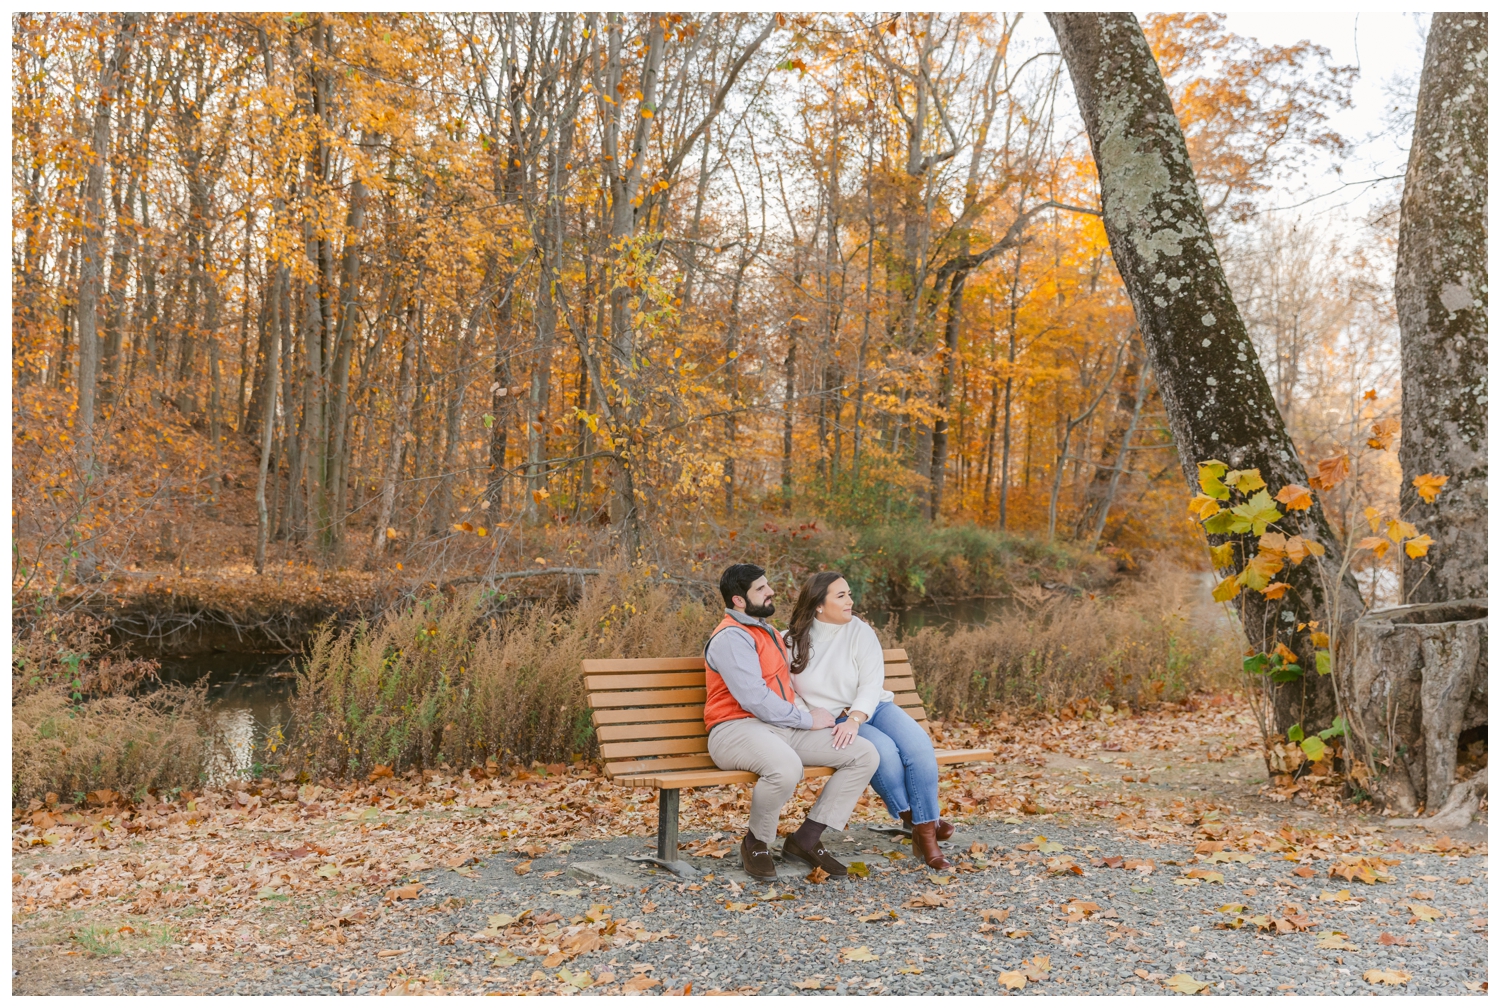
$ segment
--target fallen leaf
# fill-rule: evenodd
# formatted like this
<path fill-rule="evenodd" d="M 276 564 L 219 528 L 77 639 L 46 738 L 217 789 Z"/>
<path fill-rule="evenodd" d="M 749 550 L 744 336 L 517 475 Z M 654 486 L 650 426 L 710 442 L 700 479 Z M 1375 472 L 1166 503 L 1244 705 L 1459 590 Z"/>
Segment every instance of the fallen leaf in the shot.
<path fill-rule="evenodd" d="M 724 904 L 725 909 L 734 912 L 746 912 L 754 908 L 756 904 L 752 903 L 730 902 Z"/>
<path fill-rule="evenodd" d="M 1037 845 L 1035 849 L 1043 853 L 1055 853 L 1063 851 L 1065 849 L 1063 844 L 1050 840 L 1042 835 L 1034 838 L 1033 842 Z"/>
<path fill-rule="evenodd" d="M 939 875 L 933 874 L 928 874 L 927 879 L 936 885 L 948 885 L 952 880 L 952 876 Z"/>
<path fill-rule="evenodd" d="M 641 904 L 641 913 L 646 914 L 654 912 L 658 906 L 654 901 L 648 900 Z"/>
<path fill-rule="evenodd" d="M 1021 967 L 1030 981 L 1037 982 L 1046 979 L 1050 969 L 1050 956 L 1038 955 L 1022 962 Z"/>
<path fill-rule="evenodd" d="M 802 980 L 794 981 L 793 986 L 802 990 L 815 990 L 822 989 L 823 985 L 823 981 L 821 977 L 811 977 Z"/>
<path fill-rule="evenodd" d="M 1007 920 L 1011 912 L 1011 908 L 1004 908 L 1002 909 L 983 909 L 977 912 L 983 921 L 994 923 L 999 923 Z"/>
<path fill-rule="evenodd" d="M 881 910 L 857 917 L 860 922 L 869 923 L 879 921 L 892 919 L 896 917 L 893 911 L 887 910 Z"/>
<path fill-rule="evenodd" d="M 1387 946 L 1406 946 L 1410 944 L 1409 940 L 1404 936 L 1398 937 L 1393 935 L 1388 932 L 1382 932 L 1377 940 L 1380 945 Z"/>
<path fill-rule="evenodd" d="M 1292 874 L 1302 878 L 1308 878 L 1313 877 L 1316 873 L 1315 869 L 1305 866 L 1300 866 L 1293 870 Z"/>
<path fill-rule="evenodd" d="M 841 948 L 841 954 L 845 962 L 867 962 L 879 960 L 879 956 L 871 952 L 868 946 Z"/>
<path fill-rule="evenodd" d="M 391 890 L 387 893 L 388 898 L 395 900 L 417 899 L 425 885 L 418 883 L 398 887 Z"/>
<path fill-rule="evenodd" d="M 815 867 L 806 877 L 806 881 L 816 884 L 822 884 L 830 877 L 828 872 L 820 867 Z"/>
<path fill-rule="evenodd" d="M 1445 912 L 1438 908 L 1415 902 L 1410 902 L 1406 905 L 1412 914 L 1412 922 L 1420 921 L 1427 922 L 1437 920 L 1445 916 Z"/>
<path fill-rule="evenodd" d="M 393 949 L 381 950 L 377 952 L 377 957 L 382 958 L 389 958 L 410 953 L 411 947 L 401 949 Z"/>
<path fill-rule="evenodd" d="M 659 985 L 660 981 L 654 979 L 644 974 L 640 974 L 626 981 L 622 986 L 622 990 L 632 993 L 638 993 Z"/>
<path fill-rule="evenodd" d="M 521 876 L 528 874 L 532 869 L 533 861 L 527 860 L 516 865 L 513 870 L 516 875 Z"/>
<path fill-rule="evenodd" d="M 579 989 L 585 989 L 593 985 L 594 981 L 588 972 L 571 973 L 565 966 L 556 974 L 558 979 Z"/>
<path fill-rule="evenodd" d="M 1380 983 L 1392 986 L 1405 985 L 1411 978 L 1411 974 L 1403 970 L 1377 969 L 1366 970 L 1361 976 L 1367 983 Z"/>
<path fill-rule="evenodd" d="M 1211 983 L 1197 980 L 1187 973 L 1178 973 L 1167 980 L 1165 984 L 1168 988 L 1182 994 L 1194 995 L 1211 986 Z"/>
<path fill-rule="evenodd" d="M 1354 951 L 1358 951 L 1358 947 L 1349 942 L 1347 934 L 1334 931 L 1323 931 L 1318 933 L 1316 948 L 1322 949 L 1330 949 Z"/>
<path fill-rule="evenodd" d="M 1023 989 L 1026 985 L 1027 979 L 1024 973 L 1018 970 L 1012 970 L 999 973 L 998 978 L 999 983 L 1003 986 L 1010 989 L 1015 990 Z"/>
<path fill-rule="evenodd" d="M 849 875 L 853 877 L 866 878 L 869 874 L 869 867 L 865 862 L 859 861 L 848 863 L 847 870 Z"/>

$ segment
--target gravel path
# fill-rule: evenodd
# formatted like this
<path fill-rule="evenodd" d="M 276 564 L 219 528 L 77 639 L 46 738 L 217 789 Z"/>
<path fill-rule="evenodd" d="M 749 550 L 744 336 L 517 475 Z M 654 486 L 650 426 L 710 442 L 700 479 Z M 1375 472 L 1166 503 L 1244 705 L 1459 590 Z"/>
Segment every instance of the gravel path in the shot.
<path fill-rule="evenodd" d="M 234 991 L 262 993 L 373 993 L 391 990 L 618 992 L 656 981 L 647 991 L 756 990 L 763 993 L 995 994 L 1015 988 L 1031 993 L 1164 993 L 1181 973 L 1215 993 L 1465 994 L 1487 979 L 1487 858 L 1409 852 L 1382 855 L 1390 881 L 1371 884 L 1327 877 L 1336 855 L 1294 863 L 1270 851 L 1211 861 L 1201 832 L 1188 843 L 1143 842 L 1109 828 L 1048 827 L 1047 842 L 1037 845 L 1034 819 L 1023 825 L 991 823 L 961 828 L 949 847 L 963 854 L 961 870 L 946 880 L 884 855 L 910 849 L 864 827 L 829 836 L 831 848 L 871 869 L 867 877 L 812 884 L 786 864 L 775 887 L 753 884 L 737 870 L 736 855 L 695 860 L 714 876 L 697 888 L 646 871 L 620 857 L 645 850 L 639 839 L 591 841 L 535 857 L 525 875 L 515 873 L 526 854 L 505 855 L 460 873 L 424 872 L 418 898 L 364 905 L 379 918 L 364 927 L 356 945 L 235 984 Z M 602 947 L 558 961 L 579 933 L 595 931 L 607 921 Z M 1363 978 L 1369 970 L 1387 971 L 1395 985 Z M 1431 842 L 1421 834 L 1404 838 L 1413 845 Z M 1151 861 L 1149 872 L 1125 863 Z"/>

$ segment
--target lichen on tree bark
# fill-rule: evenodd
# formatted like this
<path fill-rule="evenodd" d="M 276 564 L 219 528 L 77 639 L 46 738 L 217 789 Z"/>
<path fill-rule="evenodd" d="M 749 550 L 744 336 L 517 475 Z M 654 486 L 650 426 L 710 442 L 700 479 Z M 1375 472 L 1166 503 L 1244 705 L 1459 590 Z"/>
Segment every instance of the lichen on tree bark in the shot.
<path fill-rule="evenodd" d="M 1193 485 L 1198 463 L 1215 457 L 1236 469 L 1257 468 L 1272 491 L 1290 483 L 1306 485 L 1306 473 L 1282 419 L 1230 291 L 1212 239 L 1182 132 L 1160 71 L 1139 23 L 1128 13 L 1049 13 L 1092 144 L 1099 177 L 1103 219 L 1112 252 L 1134 306 L 1185 475 Z M 1275 727 L 1279 732 L 1298 722 L 1310 729 L 1332 722 L 1335 698 L 1328 679 L 1312 674 L 1315 649 L 1308 637 L 1310 622 L 1326 623 L 1331 609 L 1312 561 L 1287 568 L 1281 576 L 1292 588 L 1278 601 L 1247 591 L 1238 596 L 1240 615 L 1251 647 L 1265 651 L 1284 641 L 1310 670 L 1301 680 L 1274 688 Z M 1338 545 L 1318 504 L 1308 510 L 1291 512 L 1279 523 L 1287 532 L 1318 540 L 1329 550 L 1323 561 L 1338 570 Z M 1244 535 L 1250 554 L 1255 538 Z M 1357 603 L 1343 610 L 1355 616 Z M 1235 537 L 1214 536 L 1216 543 Z"/>
<path fill-rule="evenodd" d="M 1406 562 L 1405 585 L 1409 602 L 1487 598 L 1487 15 L 1482 13 L 1435 13 L 1430 25 L 1402 203 L 1395 289 L 1402 343 L 1402 507 L 1435 542 L 1425 559 Z M 1432 505 L 1422 504 L 1410 479 L 1425 472 L 1446 475 L 1449 480 Z"/>

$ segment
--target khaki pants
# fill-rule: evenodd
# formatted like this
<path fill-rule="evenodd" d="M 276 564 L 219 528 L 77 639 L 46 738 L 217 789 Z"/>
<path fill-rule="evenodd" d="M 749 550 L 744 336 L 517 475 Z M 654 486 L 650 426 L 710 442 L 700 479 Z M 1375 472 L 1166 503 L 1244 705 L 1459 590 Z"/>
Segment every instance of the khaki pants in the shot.
<path fill-rule="evenodd" d="M 753 791 L 748 827 L 757 839 L 769 844 L 775 839 L 780 812 L 802 779 L 804 766 L 831 766 L 836 771 L 824 785 L 807 818 L 841 831 L 879 764 L 879 755 L 872 742 L 857 736 L 842 750 L 832 746 L 832 729 L 810 730 L 774 727 L 751 717 L 716 724 L 708 735 L 708 751 L 715 764 L 722 770 L 746 770 L 760 775 Z"/>

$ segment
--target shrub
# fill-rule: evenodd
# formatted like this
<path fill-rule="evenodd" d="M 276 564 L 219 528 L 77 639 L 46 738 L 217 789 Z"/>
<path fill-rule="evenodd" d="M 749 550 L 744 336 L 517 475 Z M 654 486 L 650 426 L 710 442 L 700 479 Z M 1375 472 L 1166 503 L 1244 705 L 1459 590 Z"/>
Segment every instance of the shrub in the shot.
<path fill-rule="evenodd" d="M 1140 706 L 1177 699 L 1196 689 L 1222 687 L 1232 682 L 1244 638 L 1219 610 L 1205 604 L 1187 572 L 1171 571 L 1155 575 L 1117 596 L 1087 594 L 1049 598 L 1022 595 L 1016 607 L 979 625 L 944 629 L 928 627 L 902 639 L 887 633 L 887 646 L 902 646 L 909 652 L 920 690 L 935 714 L 973 716 L 998 706 L 1052 710 L 1081 697 Z"/>
<path fill-rule="evenodd" d="M 47 618 L 13 636 L 12 802 L 23 803 L 53 791 L 65 802 L 92 790 L 109 789 L 137 799 L 147 792 L 193 787 L 199 783 L 213 724 L 204 689 L 170 686 L 137 697 L 130 692 L 155 679 L 156 663 L 111 655 L 100 624 L 92 620 Z"/>
<path fill-rule="evenodd" d="M 485 593 L 433 598 L 342 631 L 326 627 L 315 640 L 299 676 L 283 765 L 317 776 L 343 777 L 366 774 L 378 764 L 398 770 L 478 763 L 495 756 L 509 756 L 523 761 L 568 759 L 594 749 L 579 667 L 584 658 L 655 657 L 698 653 L 720 615 L 635 572 L 609 574 L 593 579 L 575 607 L 539 606 L 503 617 L 490 616 Z"/>

